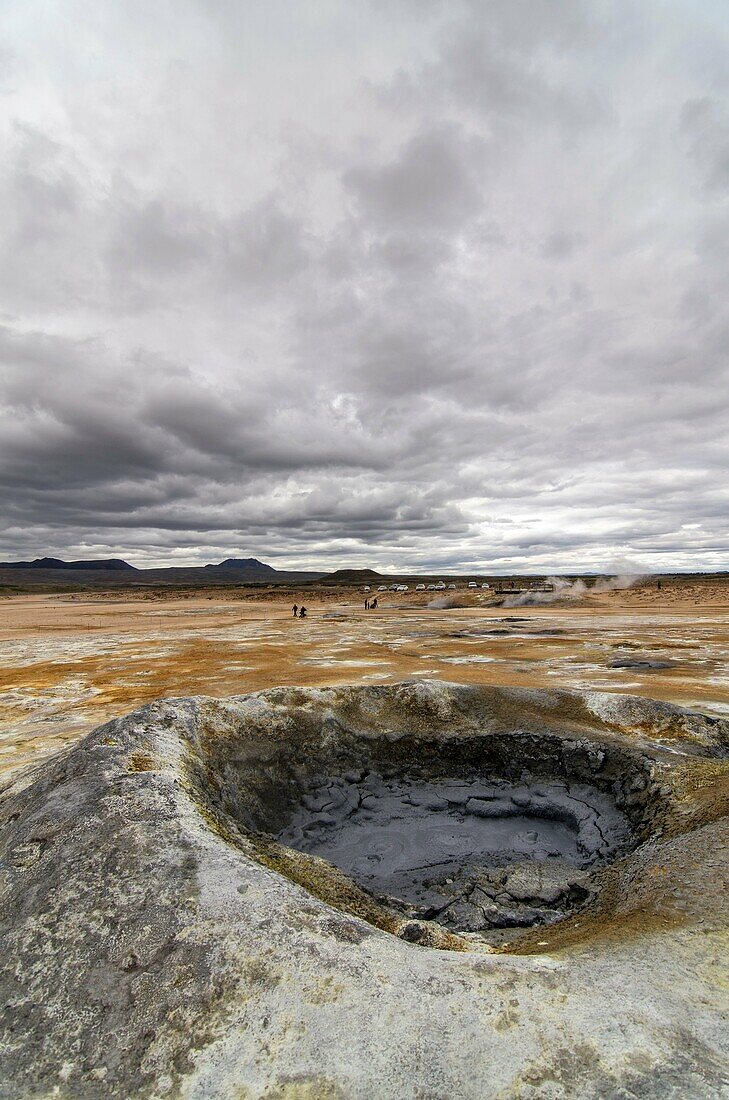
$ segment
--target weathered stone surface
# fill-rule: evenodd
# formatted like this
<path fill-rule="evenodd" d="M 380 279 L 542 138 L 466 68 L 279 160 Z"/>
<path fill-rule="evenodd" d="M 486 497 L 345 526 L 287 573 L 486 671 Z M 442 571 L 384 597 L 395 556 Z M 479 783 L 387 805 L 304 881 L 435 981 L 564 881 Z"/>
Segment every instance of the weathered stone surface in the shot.
<path fill-rule="evenodd" d="M 0 1097 L 375 1098 L 719 1097 L 726 1094 L 726 723 L 631 697 L 475 688 L 423 682 L 378 688 L 282 689 L 224 701 L 196 699 L 162 701 L 97 730 L 77 746 L 18 779 L 0 797 Z M 305 793 L 330 775 L 330 801 L 309 807 L 337 819 L 355 783 L 382 798 L 391 777 L 422 768 L 417 780 L 439 774 L 462 808 L 478 763 L 488 797 L 494 780 L 546 799 L 587 778 L 629 817 L 635 842 L 616 861 L 590 869 L 588 903 L 555 924 L 505 928 L 506 943 L 495 951 L 478 932 L 456 934 L 379 901 L 331 864 L 276 842 Z M 514 911 L 514 922 L 559 900 L 563 879 L 517 864 L 485 872 L 467 904 L 472 924 L 492 906 Z M 588 872 L 575 867 L 573 891 Z"/>

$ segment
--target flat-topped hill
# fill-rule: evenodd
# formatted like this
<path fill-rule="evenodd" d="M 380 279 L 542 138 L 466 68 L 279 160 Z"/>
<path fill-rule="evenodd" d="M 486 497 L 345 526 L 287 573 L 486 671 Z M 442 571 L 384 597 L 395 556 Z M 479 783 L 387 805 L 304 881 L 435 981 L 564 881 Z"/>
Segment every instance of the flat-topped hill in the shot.
<path fill-rule="evenodd" d="M 343 568 L 323 576 L 321 580 L 327 582 L 331 581 L 341 583 L 365 583 L 371 581 L 378 581 L 383 579 L 383 575 L 372 569 L 351 569 Z"/>
<path fill-rule="evenodd" d="M 112 571 L 130 571 L 137 572 L 137 568 L 120 559 L 97 559 L 68 561 L 51 557 L 43 557 L 29 561 L 7 562 L 0 562 L 0 568 L 5 569 L 71 570 Z"/>

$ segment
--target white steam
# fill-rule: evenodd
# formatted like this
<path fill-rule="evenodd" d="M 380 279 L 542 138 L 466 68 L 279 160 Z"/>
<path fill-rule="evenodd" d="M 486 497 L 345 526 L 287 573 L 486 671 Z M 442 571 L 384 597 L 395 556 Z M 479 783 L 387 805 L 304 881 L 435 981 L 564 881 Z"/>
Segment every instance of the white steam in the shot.
<path fill-rule="evenodd" d="M 538 606 L 566 600 L 570 601 L 582 599 L 589 594 L 600 594 L 616 590 L 628 589 L 643 579 L 644 574 L 636 573 L 624 573 L 613 576 L 600 578 L 593 585 L 588 585 L 582 580 L 571 581 L 562 577 L 548 577 L 546 583 L 552 586 L 552 591 L 528 591 L 505 598 L 503 606 L 508 607 Z"/>
<path fill-rule="evenodd" d="M 464 608 L 470 605 L 458 597 L 453 595 L 443 595 L 434 598 L 429 601 L 426 606 L 431 609 L 443 609 Z"/>

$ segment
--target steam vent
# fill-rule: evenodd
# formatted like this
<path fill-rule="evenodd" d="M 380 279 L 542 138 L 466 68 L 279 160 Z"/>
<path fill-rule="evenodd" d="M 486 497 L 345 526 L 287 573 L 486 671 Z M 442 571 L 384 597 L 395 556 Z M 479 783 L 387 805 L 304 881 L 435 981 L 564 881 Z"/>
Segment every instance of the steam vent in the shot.
<path fill-rule="evenodd" d="M 221 701 L 204 698 L 161 701 L 98 729 L 78 745 L 14 780 L 0 795 L 0 895 L 3 1097 L 155 1097 L 336 1100 L 486 1098 L 720 1097 L 726 1092 L 726 865 L 729 723 L 645 699 L 611 694 L 531 691 L 410 682 L 394 686 L 275 690 Z"/>

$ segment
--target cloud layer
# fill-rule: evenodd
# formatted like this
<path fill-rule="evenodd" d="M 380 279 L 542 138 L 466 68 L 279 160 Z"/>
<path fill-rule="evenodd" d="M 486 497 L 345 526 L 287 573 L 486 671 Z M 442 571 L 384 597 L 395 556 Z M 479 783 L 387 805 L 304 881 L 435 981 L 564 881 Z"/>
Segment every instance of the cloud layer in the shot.
<path fill-rule="evenodd" d="M 701 0 L 626 4 L 532 0 L 258 4 L 208 0 L 155 4 L 76 0 L 48 7 L 7 0 L 0 13 L 0 105 L 0 557 L 122 555 L 136 565 L 195 564 L 239 553 L 290 567 L 334 564 L 537 571 L 607 570 L 627 555 L 638 570 L 727 568 L 728 456 L 729 35 L 722 3 Z"/>

